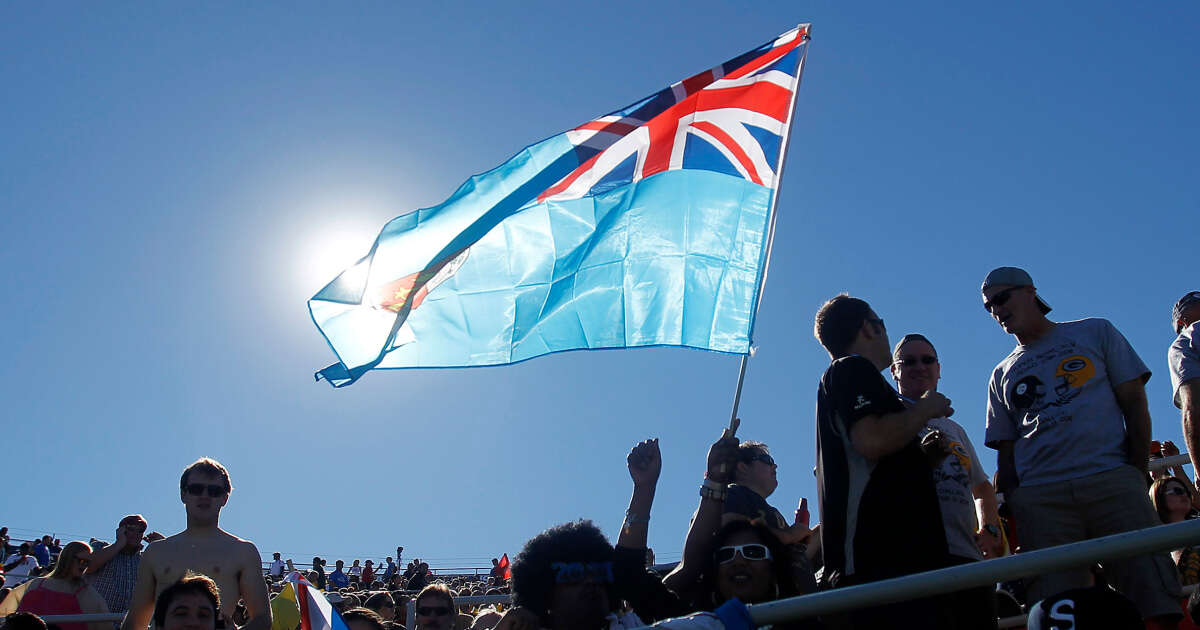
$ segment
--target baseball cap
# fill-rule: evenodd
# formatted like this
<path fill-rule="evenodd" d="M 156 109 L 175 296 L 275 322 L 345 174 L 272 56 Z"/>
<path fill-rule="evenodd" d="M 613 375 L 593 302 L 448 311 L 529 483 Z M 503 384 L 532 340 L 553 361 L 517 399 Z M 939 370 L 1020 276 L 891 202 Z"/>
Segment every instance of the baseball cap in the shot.
<path fill-rule="evenodd" d="M 1023 269 L 1015 267 L 999 267 L 988 273 L 981 287 L 981 291 L 993 286 L 1000 285 L 1025 286 L 1035 286 L 1029 273 Z M 1035 295 L 1039 308 L 1043 314 L 1049 313 L 1052 309 L 1039 295 Z"/>
<path fill-rule="evenodd" d="M 1028 630 L 1047 630 L 1062 627 L 1062 622 L 1073 622 L 1072 627 L 1079 630 L 1102 628 L 1108 630 L 1131 629 L 1144 629 L 1145 624 L 1138 609 L 1131 600 L 1116 591 L 1106 587 L 1090 587 L 1065 591 L 1040 601 L 1030 609 L 1027 624 Z"/>
<path fill-rule="evenodd" d="M 1200 302 L 1200 291 L 1189 291 L 1176 302 L 1172 310 L 1171 323 L 1176 333 L 1180 333 L 1181 327 L 1177 324 L 1180 318 L 1186 309 Z"/>

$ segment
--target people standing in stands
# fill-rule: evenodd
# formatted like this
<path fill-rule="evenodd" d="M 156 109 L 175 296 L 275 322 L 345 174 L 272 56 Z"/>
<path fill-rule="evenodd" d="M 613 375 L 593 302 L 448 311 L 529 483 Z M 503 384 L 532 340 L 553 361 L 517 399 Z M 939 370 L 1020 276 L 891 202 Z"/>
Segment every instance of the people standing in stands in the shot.
<path fill-rule="evenodd" d="M 359 559 L 355 559 L 351 567 L 346 571 L 352 581 L 357 581 L 361 582 L 362 568 Z"/>
<path fill-rule="evenodd" d="M 121 630 L 144 630 L 150 623 L 158 594 L 185 576 L 188 571 L 210 575 L 225 596 L 220 613 L 227 622 L 231 621 L 240 599 L 244 604 L 249 618 L 243 630 L 270 630 L 271 620 L 267 587 L 261 569 L 261 556 L 253 543 L 223 531 L 219 526 L 220 512 L 229 499 L 232 487 L 228 471 L 216 460 L 201 458 L 184 469 L 180 479 L 180 498 L 186 509 L 186 530 L 148 546 L 139 565 L 139 576 Z"/>
<path fill-rule="evenodd" d="M 1038 293 L 1028 272 L 1014 267 L 999 267 L 988 274 L 981 287 L 984 306 L 1004 331 L 1016 337 L 1017 347 L 996 366 L 988 386 L 986 444 L 998 451 L 998 484 L 1014 514 L 1023 550 L 1034 550 L 1152 526 L 1159 522 L 1146 491 L 1151 426 L 1144 386 L 1151 374 L 1127 341 L 1107 319 L 1093 319 L 1056 323 L 1045 317 L 1051 309 Z M 1108 581 L 1136 603 L 1150 624 L 1174 628 L 1180 615 L 1178 578 L 1168 554 L 1159 553 L 1103 563 Z M 1086 568 L 1034 577 L 1029 583 L 1028 600 L 1036 601 L 1072 588 L 1088 586 L 1091 578 Z"/>
<path fill-rule="evenodd" d="M 281 554 L 278 552 L 273 552 L 273 559 L 268 569 L 268 576 L 278 579 L 283 576 L 285 565 L 284 561 L 281 558 Z"/>
<path fill-rule="evenodd" d="M 766 500 L 778 486 L 777 472 L 778 467 L 767 446 L 760 441 L 742 441 L 738 447 L 738 462 L 734 469 L 734 482 L 728 486 L 722 519 L 722 525 L 735 520 L 748 520 L 761 522 L 773 531 L 780 542 L 792 546 L 791 556 L 797 563 L 795 575 L 796 586 L 800 593 L 816 593 L 817 587 L 812 569 L 808 562 L 807 546 L 812 534 L 808 521 L 806 500 L 802 500 L 791 525 L 780 511 L 769 504 Z"/>
<path fill-rule="evenodd" d="M 0 616 L 15 612 L 26 612 L 42 615 L 103 614 L 109 611 L 102 598 L 83 578 L 91 553 L 90 547 L 82 541 L 74 541 L 65 546 L 49 576 L 42 578 L 35 578 L 14 589 L 0 605 Z M 57 623 L 61 630 L 111 630 L 112 624 L 108 622 L 89 623 Z"/>
<path fill-rule="evenodd" d="M 360 574 L 360 582 L 364 588 L 369 588 L 372 583 L 375 579 L 375 572 L 373 560 L 367 560 Z"/>
<path fill-rule="evenodd" d="M 51 565 L 51 556 L 52 536 L 45 535 L 35 543 L 32 549 L 32 553 L 37 559 L 40 566 L 47 567 Z"/>
<path fill-rule="evenodd" d="M 316 577 L 315 581 L 310 579 L 320 590 L 325 591 L 327 584 L 327 577 L 324 569 L 325 565 L 325 560 L 319 557 L 314 557 L 312 561 L 313 570 L 316 574 Z"/>
<path fill-rule="evenodd" d="M 414 571 L 409 579 L 408 586 L 408 590 L 422 590 L 429 582 L 429 568 L 428 564 L 418 559 L 415 562 Z"/>
<path fill-rule="evenodd" d="M 932 451 L 936 462 L 933 470 L 951 564 L 963 564 L 1003 555 L 1003 542 L 996 494 L 964 429 L 949 417 L 930 419 L 920 437 L 928 455 Z M 891 373 L 906 404 L 911 405 L 927 392 L 937 390 L 941 364 L 936 350 L 927 338 L 919 334 L 910 334 L 903 337 L 894 347 Z M 959 628 L 997 628 L 997 604 L 995 590 L 990 584 L 956 593 L 949 598 Z"/>
<path fill-rule="evenodd" d="M 86 575 L 89 582 L 104 599 L 110 612 L 119 613 L 126 613 L 135 586 L 142 553 L 142 541 L 149 524 L 141 514 L 130 514 L 120 520 L 117 528 L 114 543 L 92 553 Z"/>
<path fill-rule="evenodd" d="M 391 556 L 387 556 L 386 559 L 385 570 L 382 577 L 382 581 L 386 583 L 397 573 L 398 567 Z"/>
<path fill-rule="evenodd" d="M 328 579 L 329 584 L 338 589 L 345 588 L 349 585 L 349 576 L 343 571 L 344 561 L 339 559 L 335 563 L 335 570 L 329 574 Z"/>
<path fill-rule="evenodd" d="M 1172 310 L 1172 323 L 1177 336 L 1168 351 L 1168 361 L 1173 393 L 1173 402 L 1181 411 L 1181 419 L 1184 438 L 1195 470 L 1200 458 L 1200 291 L 1190 291 L 1178 300 Z"/>
<path fill-rule="evenodd" d="M 15 587 L 34 575 L 34 571 L 42 567 L 37 559 L 31 552 L 31 543 L 25 542 L 18 547 L 17 551 L 4 560 L 3 569 L 9 587 Z"/>
<path fill-rule="evenodd" d="M 820 382 L 817 397 L 817 478 L 820 501 L 824 579 L 833 587 L 861 584 L 944 567 L 948 564 L 947 543 L 930 466 L 917 437 L 931 419 L 953 415 L 949 399 L 931 390 L 907 406 L 879 373 L 894 362 L 884 322 L 865 301 L 842 293 L 826 302 L 816 314 L 814 334 L 833 359 Z M 854 611 L 850 617 L 856 628 L 886 628 L 900 618 L 913 628 L 954 628 L 953 618 L 937 596 Z"/>

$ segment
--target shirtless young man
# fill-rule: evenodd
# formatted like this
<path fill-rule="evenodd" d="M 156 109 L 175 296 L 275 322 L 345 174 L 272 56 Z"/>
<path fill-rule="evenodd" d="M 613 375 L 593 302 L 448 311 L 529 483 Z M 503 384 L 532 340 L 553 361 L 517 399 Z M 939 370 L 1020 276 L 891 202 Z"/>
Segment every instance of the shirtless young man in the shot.
<path fill-rule="evenodd" d="M 189 571 L 210 577 L 218 586 L 222 594 L 221 617 L 232 627 L 231 619 L 239 598 L 245 602 L 249 620 L 242 630 L 270 630 L 271 620 L 267 587 L 260 568 L 260 556 L 254 544 L 223 531 L 218 526 L 219 511 L 225 506 L 232 488 L 227 470 L 219 463 L 209 458 L 201 458 L 184 470 L 180 481 L 181 499 L 186 508 L 187 526 L 184 531 L 149 546 L 143 554 L 129 610 L 120 630 L 145 630 L 150 622 L 157 596 Z"/>

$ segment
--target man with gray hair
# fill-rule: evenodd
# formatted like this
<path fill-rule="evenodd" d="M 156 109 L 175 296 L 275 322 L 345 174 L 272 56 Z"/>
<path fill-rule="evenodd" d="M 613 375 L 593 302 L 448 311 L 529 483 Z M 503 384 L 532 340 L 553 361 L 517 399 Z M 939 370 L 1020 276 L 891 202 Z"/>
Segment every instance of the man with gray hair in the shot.
<path fill-rule="evenodd" d="M 1005 332 L 1015 336 L 1018 345 L 994 370 L 988 388 L 986 444 L 998 451 L 998 485 L 1016 519 L 1018 537 L 1024 550 L 1035 550 L 1153 526 L 1160 522 L 1148 498 L 1146 485 L 1151 423 L 1144 386 L 1151 374 L 1122 334 L 1107 320 L 1096 318 L 1057 323 L 1045 317 L 1051 307 L 1040 297 L 1030 275 L 1023 269 L 1002 266 L 989 272 L 981 287 L 983 305 Z M 1103 563 L 1109 582 L 1136 603 L 1143 617 L 1162 627 L 1174 627 L 1181 615 L 1179 579 L 1169 555 L 1158 553 Z M 1029 581 L 1028 598 L 1031 603 L 1072 588 L 1089 586 L 1091 578 L 1086 566 L 1075 570 L 1039 576 Z"/>
<path fill-rule="evenodd" d="M 1182 430 L 1195 471 L 1200 460 L 1200 291 L 1190 291 L 1177 301 L 1172 310 L 1171 321 L 1177 337 L 1168 350 L 1168 361 L 1173 393 L 1173 402 L 1181 411 Z"/>

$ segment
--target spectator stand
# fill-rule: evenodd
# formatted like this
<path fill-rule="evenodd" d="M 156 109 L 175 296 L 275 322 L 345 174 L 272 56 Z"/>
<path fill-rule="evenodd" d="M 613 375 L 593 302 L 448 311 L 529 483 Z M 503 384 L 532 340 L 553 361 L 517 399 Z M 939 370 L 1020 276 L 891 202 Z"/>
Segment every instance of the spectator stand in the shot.
<path fill-rule="evenodd" d="M 1175 549 L 1200 543 L 1200 519 L 1168 524 L 1031 552 L 865 584 L 748 606 L 750 616 L 757 625 L 777 624 L 865 607 L 930 596 L 1040 574 L 1089 565 L 1095 562 Z M 120 623 L 123 614 L 63 615 L 44 617 L 46 623 L 105 622 Z M 511 594 L 485 596 L 464 596 L 455 598 L 456 605 L 506 604 L 511 602 Z M 1150 460 L 1150 470 L 1190 464 L 1189 455 L 1181 455 Z M 406 609 L 406 627 L 412 628 L 415 621 L 415 592 L 411 592 Z M 1024 615 L 1000 619 L 999 628 L 1011 628 L 1025 625 Z M 1195 592 L 1197 584 L 1184 588 L 1185 595 Z M 452 577 L 440 573 L 439 578 Z"/>

